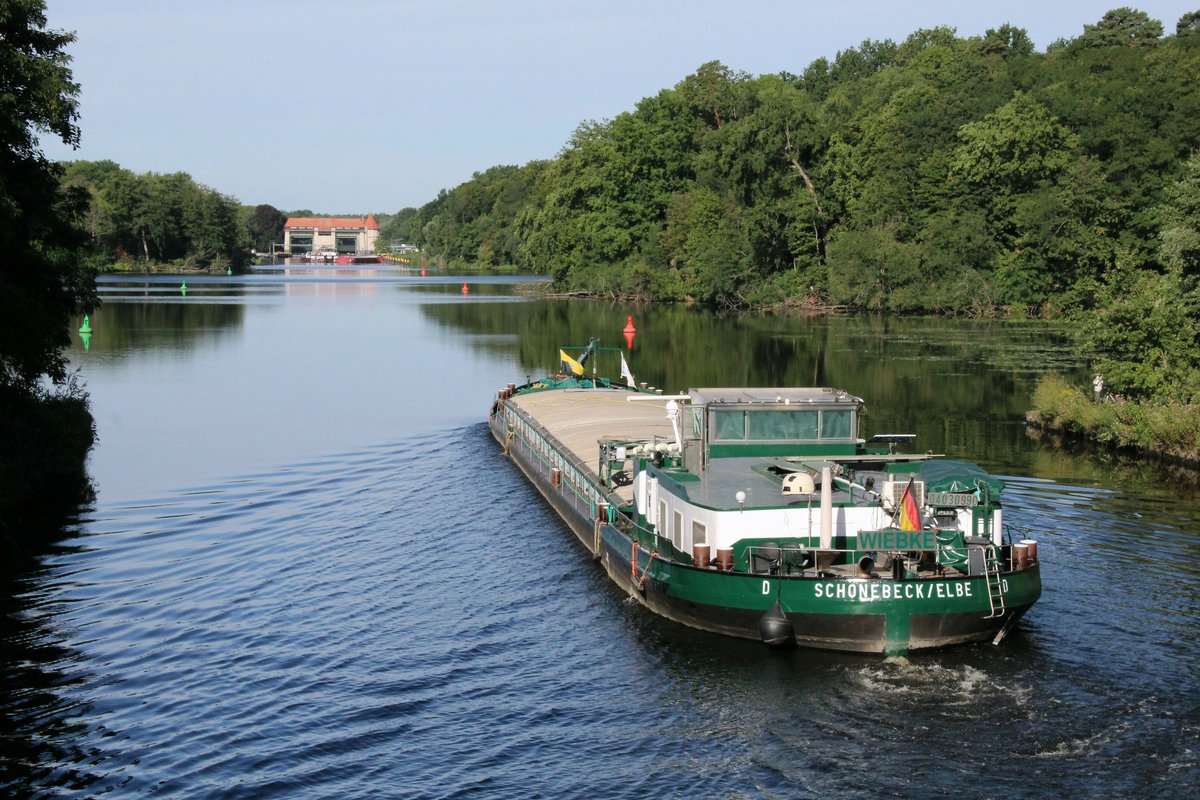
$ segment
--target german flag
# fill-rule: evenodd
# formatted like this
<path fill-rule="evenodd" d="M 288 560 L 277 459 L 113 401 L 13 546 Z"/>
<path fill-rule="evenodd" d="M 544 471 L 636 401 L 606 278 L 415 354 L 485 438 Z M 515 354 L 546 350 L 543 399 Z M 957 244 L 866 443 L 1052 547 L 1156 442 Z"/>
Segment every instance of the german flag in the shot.
<path fill-rule="evenodd" d="M 900 505 L 901 516 L 900 521 L 900 529 L 906 531 L 915 531 L 921 529 L 921 517 L 913 493 L 913 479 L 911 476 L 902 497 Z"/>

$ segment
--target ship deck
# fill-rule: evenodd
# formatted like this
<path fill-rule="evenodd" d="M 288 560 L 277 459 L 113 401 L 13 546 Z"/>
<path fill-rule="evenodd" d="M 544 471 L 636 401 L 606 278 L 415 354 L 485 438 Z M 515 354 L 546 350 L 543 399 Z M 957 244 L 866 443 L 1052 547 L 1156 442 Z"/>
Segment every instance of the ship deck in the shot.
<path fill-rule="evenodd" d="M 605 439 L 651 440 L 656 436 L 664 440 L 672 438 L 671 427 L 666 417 L 665 399 L 631 402 L 626 399 L 631 396 L 648 397 L 621 390 L 603 389 L 567 389 L 532 393 L 511 397 L 508 402 L 518 407 L 569 450 L 575 461 L 589 466 L 593 472 L 597 470 L 599 458 L 598 440 Z M 619 487 L 617 494 L 627 501 L 632 497 L 632 487 Z"/>

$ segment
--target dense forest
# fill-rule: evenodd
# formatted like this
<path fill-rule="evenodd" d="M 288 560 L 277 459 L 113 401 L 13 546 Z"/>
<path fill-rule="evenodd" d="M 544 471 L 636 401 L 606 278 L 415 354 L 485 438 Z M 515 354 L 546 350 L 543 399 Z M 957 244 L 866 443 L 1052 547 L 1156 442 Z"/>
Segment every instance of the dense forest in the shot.
<path fill-rule="evenodd" d="M 1081 35 L 1036 52 L 1025 30 L 1007 25 L 964 39 L 948 28 L 920 29 L 902 42 L 869 41 L 792 73 L 753 77 L 714 61 L 612 120 L 582 123 L 556 157 L 524 165 L 491 167 L 420 208 L 401 211 L 385 226 L 383 240 L 413 240 L 432 258 L 489 265 L 511 264 L 551 276 L 557 290 L 663 301 L 693 300 L 728 307 L 837 307 L 907 313 L 1089 315 L 1092 349 L 1112 355 L 1112 385 L 1127 391 L 1193 397 L 1197 358 L 1148 360 L 1161 345 L 1180 353 L 1180 343 L 1146 341 L 1164 335 L 1200 344 L 1198 316 L 1200 133 L 1200 10 L 1183 16 L 1171 34 L 1141 11 L 1122 7 L 1085 26 Z M 1153 310 L 1161 330 L 1131 336 L 1130 324 Z"/>
<path fill-rule="evenodd" d="M 124 266 L 142 269 L 155 265 L 225 269 L 239 269 L 247 264 L 253 250 L 270 253 L 274 243 L 281 242 L 286 214 L 270 205 L 240 206 L 235 199 L 196 182 L 186 173 L 134 173 L 111 161 L 75 161 L 63 165 L 62 186 L 87 193 L 88 209 L 82 223 L 89 236 L 88 250 L 95 266 L 101 269 Z"/>

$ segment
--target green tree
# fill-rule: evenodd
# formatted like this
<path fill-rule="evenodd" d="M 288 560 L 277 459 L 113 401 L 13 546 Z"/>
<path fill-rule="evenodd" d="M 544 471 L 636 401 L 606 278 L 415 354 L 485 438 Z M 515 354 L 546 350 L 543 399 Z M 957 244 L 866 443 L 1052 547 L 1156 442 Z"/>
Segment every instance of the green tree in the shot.
<path fill-rule="evenodd" d="M 67 165 L 63 179 L 64 185 L 77 188 L 93 197 L 93 212 L 86 218 L 94 252 L 100 258 L 110 262 L 136 258 L 148 263 L 188 262 L 203 266 L 244 266 L 248 259 L 249 235 L 247 219 L 234 199 L 196 183 L 187 173 L 180 172 L 164 175 L 149 173 L 137 175 L 110 162 L 74 162 Z M 267 205 L 263 219 L 276 230 L 281 230 L 284 219 L 278 210 L 272 216 Z"/>
<path fill-rule="evenodd" d="M 700 66 L 695 73 L 686 77 L 676 88 L 685 101 L 712 127 L 719 130 L 724 124 L 740 115 L 746 108 L 746 97 L 742 89 L 750 78 L 748 74 L 731 70 L 719 61 L 710 61 Z"/>
<path fill-rule="evenodd" d="M 77 92 L 65 50 L 74 35 L 47 29 L 44 0 L 5 0 L 0 6 L 0 253 L 0 319 L 0 459 L 0 545 L 10 554 L 17 548 L 8 531 L 33 529 L 19 521 L 65 511 L 87 495 L 88 487 L 84 463 L 94 441 L 94 425 L 85 395 L 68 378 L 64 353 L 73 316 L 95 303 L 94 277 L 82 258 L 88 237 L 83 225 L 88 197 L 85 189 L 61 185 L 62 167 L 47 160 L 40 149 L 38 135 L 53 136 L 72 146 L 78 145 Z"/>
<path fill-rule="evenodd" d="M 1096 358 L 1096 366 L 1111 390 L 1137 400 L 1192 403 L 1200 401 L 1200 292 L 1196 281 L 1173 272 L 1164 275 L 1140 268 L 1126 254 L 1106 278 L 1099 293 L 1099 308 L 1084 320 L 1084 344 Z"/>
<path fill-rule="evenodd" d="M 583 273 L 606 267 L 623 270 L 627 261 L 643 252 L 643 246 L 661 226 L 672 196 L 694 179 L 696 139 L 705 124 L 700 117 L 704 109 L 673 90 L 639 102 L 637 109 L 604 123 L 588 122 L 578 127 L 564 152 L 541 173 L 534 189 L 540 204 L 522 223 L 530 265 L 552 276 L 560 286 L 584 288 Z"/>
<path fill-rule="evenodd" d="M 749 274 L 749 247 L 744 231 L 740 228 L 736 206 L 721 199 L 712 189 L 695 188 L 690 191 L 676 195 L 667 214 L 667 226 L 659 240 L 671 265 L 679 276 L 679 283 L 688 294 L 705 301 L 733 305 L 739 291 Z"/>
<path fill-rule="evenodd" d="M 47 160 L 39 148 L 38 134 L 54 136 L 70 146 L 78 146 L 77 93 L 64 47 L 75 39 L 72 34 L 47 29 L 43 0 L 7 0 L 0 11 L 0 253 L 0 304 L 5 322 L 0 328 L 0 386 L 32 393 L 43 375 L 60 384 L 67 377 L 62 349 L 69 343 L 68 324 L 72 316 L 95 302 L 93 274 L 82 265 L 81 250 L 88 237 L 82 226 L 88 196 L 82 190 L 61 186 L 62 167 Z"/>
<path fill-rule="evenodd" d="M 922 294 L 926 285 L 921 270 L 920 247 L 903 241 L 898 237 L 896 225 L 878 225 L 864 230 L 843 230 L 831 239 L 829 249 L 829 296 L 834 303 L 875 310 L 911 311 L 923 308 Z"/>
<path fill-rule="evenodd" d="M 950 166 L 952 174 L 969 186 L 976 187 L 988 194 L 1010 195 L 1032 189 L 1039 181 L 1055 176 L 1071 162 L 1078 140 L 1065 126 L 1058 122 L 1047 108 L 1024 92 L 1017 92 L 1010 101 L 980 121 L 963 125 L 957 134 L 962 143 L 955 151 Z"/>
<path fill-rule="evenodd" d="M 1191 156 L 1185 164 L 1182 176 L 1166 192 L 1167 201 L 1160 212 L 1164 221 L 1159 252 L 1163 263 L 1173 272 L 1183 278 L 1191 280 L 1200 279 L 1200 153 Z"/>
<path fill-rule="evenodd" d="M 987 29 L 981 43 L 981 50 L 990 55 L 999 55 L 1005 58 L 1020 57 L 1027 57 L 1033 54 L 1034 46 L 1026 30 L 1005 24 L 996 29 Z"/>
<path fill-rule="evenodd" d="M 379 241 L 389 245 L 391 242 L 414 243 L 421 241 L 419 219 L 419 209 L 412 207 L 406 207 L 394 214 L 381 227 L 381 233 Z"/>
<path fill-rule="evenodd" d="M 1113 262 L 1117 243 L 1110 235 L 1126 211 L 1120 200 L 1111 195 L 1100 165 L 1095 158 L 1082 158 L 1067 167 L 1056 181 L 1047 181 L 1013 200 L 1010 222 L 1013 235 L 996 260 L 996 280 L 1008 304 L 1034 308 L 1051 304 L 1063 310 L 1089 305 L 1085 296 Z"/>
<path fill-rule="evenodd" d="M 286 217 L 280 210 L 268 204 L 261 204 L 255 207 L 246 224 L 251 246 L 260 252 L 271 252 L 273 245 L 283 241 L 283 233 Z"/>
<path fill-rule="evenodd" d="M 1122 7 L 1108 11 L 1098 23 L 1084 26 L 1084 34 L 1076 41 L 1079 47 L 1106 47 L 1115 46 L 1136 47 L 1156 44 L 1163 33 L 1163 27 L 1161 22 L 1152 19 L 1144 12 L 1128 7 Z"/>

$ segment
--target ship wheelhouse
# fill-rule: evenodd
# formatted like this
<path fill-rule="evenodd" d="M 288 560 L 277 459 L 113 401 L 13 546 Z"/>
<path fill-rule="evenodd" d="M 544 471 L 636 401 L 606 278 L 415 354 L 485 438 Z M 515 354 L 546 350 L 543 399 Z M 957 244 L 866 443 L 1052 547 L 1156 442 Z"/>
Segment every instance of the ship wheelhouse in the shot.
<path fill-rule="evenodd" d="M 683 443 L 685 468 L 701 471 L 714 459 L 756 457 L 823 456 L 853 455 L 862 443 L 858 436 L 862 399 L 836 389 L 820 388 L 757 389 L 751 388 L 704 388 L 688 390 L 690 403 L 684 408 Z"/>

